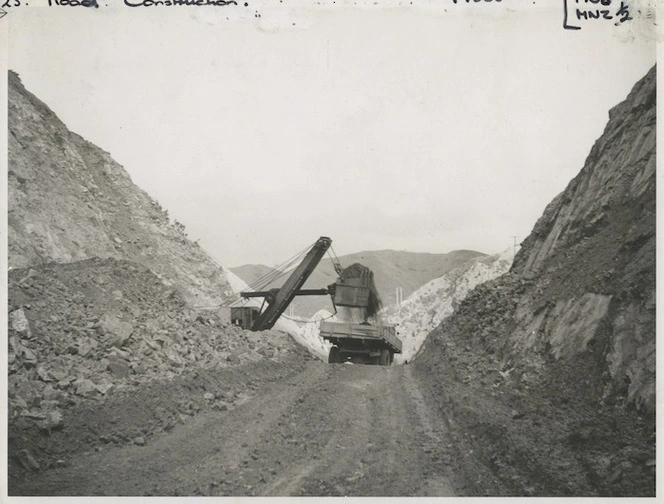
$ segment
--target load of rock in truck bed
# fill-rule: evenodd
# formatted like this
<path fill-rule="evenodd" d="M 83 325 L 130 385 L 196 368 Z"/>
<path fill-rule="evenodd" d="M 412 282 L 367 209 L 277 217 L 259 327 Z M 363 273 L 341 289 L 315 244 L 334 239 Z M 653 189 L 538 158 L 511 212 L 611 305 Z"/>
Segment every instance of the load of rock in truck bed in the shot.
<path fill-rule="evenodd" d="M 338 281 L 334 285 L 334 304 L 337 306 L 360 308 L 364 309 L 364 320 L 375 317 L 382 307 L 382 303 L 373 278 L 373 272 L 367 267 L 359 263 L 355 263 L 341 271 Z"/>

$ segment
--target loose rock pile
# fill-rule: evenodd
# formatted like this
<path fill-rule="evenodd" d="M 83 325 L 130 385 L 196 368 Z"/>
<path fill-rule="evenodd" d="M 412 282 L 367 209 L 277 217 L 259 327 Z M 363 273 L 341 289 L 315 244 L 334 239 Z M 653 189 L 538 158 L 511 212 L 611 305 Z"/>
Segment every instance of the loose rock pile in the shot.
<path fill-rule="evenodd" d="M 206 377 L 190 375 L 206 370 L 223 372 L 255 363 L 280 363 L 295 356 L 306 360 L 305 352 L 286 334 L 276 331 L 252 333 L 225 324 L 212 312 L 197 312 L 188 308 L 176 290 L 166 285 L 148 269 L 135 263 L 112 259 L 92 259 L 68 264 L 52 264 L 38 268 L 11 270 L 9 277 L 9 317 L 8 380 L 10 437 L 17 442 L 23 433 L 38 431 L 47 436 L 66 427 L 71 412 L 93 405 L 97 408 L 114 397 L 131 394 L 177 378 L 205 384 Z M 163 428 L 184 420 L 179 417 L 205 409 L 225 409 L 248 384 L 238 384 L 226 398 L 224 387 L 218 385 L 200 393 L 200 400 L 179 408 L 170 420 L 166 414 L 158 424 Z M 27 469 L 38 469 L 39 462 L 21 442 L 15 445 L 14 460 Z M 127 438 L 138 444 L 145 443 L 145 434 L 139 431 Z M 167 396 L 162 399 L 168 407 L 172 406 Z"/>

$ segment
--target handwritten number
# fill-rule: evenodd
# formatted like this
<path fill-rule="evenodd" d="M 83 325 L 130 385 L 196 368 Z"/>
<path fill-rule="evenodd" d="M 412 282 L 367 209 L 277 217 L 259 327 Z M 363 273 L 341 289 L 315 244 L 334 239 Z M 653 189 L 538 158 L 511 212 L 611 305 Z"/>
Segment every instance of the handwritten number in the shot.
<path fill-rule="evenodd" d="M 629 15 L 629 11 L 627 7 L 624 2 L 621 1 L 621 3 L 620 8 L 616 14 L 618 17 L 622 16 L 619 21 L 622 23 L 624 22 L 632 19 Z"/>

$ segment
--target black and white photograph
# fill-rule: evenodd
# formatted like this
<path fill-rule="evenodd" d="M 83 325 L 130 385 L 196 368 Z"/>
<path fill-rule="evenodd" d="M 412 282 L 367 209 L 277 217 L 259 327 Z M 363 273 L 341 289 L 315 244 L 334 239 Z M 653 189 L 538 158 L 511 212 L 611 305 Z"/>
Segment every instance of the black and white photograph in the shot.
<path fill-rule="evenodd" d="M 663 36 L 652 0 L 0 0 L 0 59 L 6 78 L 0 85 L 4 116 L 0 147 L 6 153 L 2 205 L 2 370 L 3 438 L 0 444 L 1 502 L 41 502 L 49 497 L 218 499 L 303 497 L 313 499 L 509 497 L 656 498 L 656 182 L 657 52 Z"/>

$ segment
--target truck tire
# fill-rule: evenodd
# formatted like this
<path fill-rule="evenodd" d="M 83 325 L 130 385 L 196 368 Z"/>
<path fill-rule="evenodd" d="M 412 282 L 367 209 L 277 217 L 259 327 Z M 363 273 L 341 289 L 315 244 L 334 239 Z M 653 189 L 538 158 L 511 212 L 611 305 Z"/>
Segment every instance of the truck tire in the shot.
<path fill-rule="evenodd" d="M 384 366 L 388 366 L 390 362 L 389 357 L 389 352 L 386 348 L 381 350 L 380 361 L 380 365 Z"/>
<path fill-rule="evenodd" d="M 328 359 L 328 363 L 336 363 L 340 362 L 339 355 L 339 348 L 335 346 L 334 346 L 330 348 Z"/>

